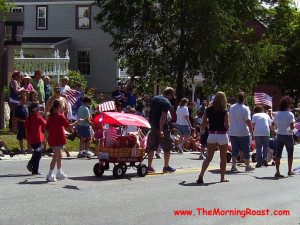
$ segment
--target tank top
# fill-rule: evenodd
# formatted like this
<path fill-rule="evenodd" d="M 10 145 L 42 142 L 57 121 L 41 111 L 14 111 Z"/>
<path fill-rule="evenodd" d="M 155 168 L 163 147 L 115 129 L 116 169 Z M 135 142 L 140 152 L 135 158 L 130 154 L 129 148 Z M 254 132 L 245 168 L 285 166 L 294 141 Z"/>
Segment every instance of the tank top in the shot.
<path fill-rule="evenodd" d="M 224 118 L 227 112 L 227 110 L 223 111 L 215 111 L 213 107 L 208 107 L 206 110 L 207 116 L 209 120 L 209 131 L 227 131 L 225 127 L 225 122 Z"/>
<path fill-rule="evenodd" d="M 15 101 L 19 102 L 19 96 L 22 94 L 20 93 L 16 94 L 14 91 L 14 89 L 12 85 L 12 81 L 11 81 L 9 86 L 10 90 L 10 98 Z M 16 89 L 20 89 L 20 85 L 18 83 L 18 88 Z"/>

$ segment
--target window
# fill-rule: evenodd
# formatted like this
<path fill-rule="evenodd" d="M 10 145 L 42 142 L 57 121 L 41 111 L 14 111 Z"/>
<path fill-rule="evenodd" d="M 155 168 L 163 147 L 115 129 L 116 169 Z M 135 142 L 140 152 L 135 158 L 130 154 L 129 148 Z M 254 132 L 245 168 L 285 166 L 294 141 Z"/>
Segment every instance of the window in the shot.
<path fill-rule="evenodd" d="M 36 29 L 39 30 L 45 30 L 47 29 L 48 21 L 48 17 L 47 19 L 48 13 L 48 7 L 46 6 L 37 6 L 36 9 Z"/>
<path fill-rule="evenodd" d="M 24 6 L 16 6 L 12 8 L 11 7 L 10 12 L 15 13 L 23 13 L 24 11 Z"/>
<path fill-rule="evenodd" d="M 78 70 L 79 70 L 81 74 L 86 75 L 90 75 L 90 51 L 88 50 L 79 50 L 78 53 Z"/>
<path fill-rule="evenodd" d="M 90 29 L 91 27 L 91 6 L 76 6 L 76 29 Z"/>

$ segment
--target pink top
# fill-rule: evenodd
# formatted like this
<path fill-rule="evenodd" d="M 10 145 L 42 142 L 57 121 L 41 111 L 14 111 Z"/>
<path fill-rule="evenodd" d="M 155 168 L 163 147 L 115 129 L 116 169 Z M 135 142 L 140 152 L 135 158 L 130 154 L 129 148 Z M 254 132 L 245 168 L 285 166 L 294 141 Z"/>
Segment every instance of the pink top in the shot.
<path fill-rule="evenodd" d="M 35 89 L 33 88 L 32 84 L 28 83 L 30 84 L 26 85 L 25 84 L 21 86 L 27 91 L 31 91 Z"/>

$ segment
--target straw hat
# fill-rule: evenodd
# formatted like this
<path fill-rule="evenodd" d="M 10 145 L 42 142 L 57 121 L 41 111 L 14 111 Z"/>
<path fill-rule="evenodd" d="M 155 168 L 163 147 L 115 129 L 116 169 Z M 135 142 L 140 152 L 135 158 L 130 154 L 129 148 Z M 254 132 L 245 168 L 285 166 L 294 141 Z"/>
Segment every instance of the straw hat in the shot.
<path fill-rule="evenodd" d="M 29 80 L 33 79 L 26 73 L 24 73 L 24 75 L 23 79 L 31 79 Z"/>

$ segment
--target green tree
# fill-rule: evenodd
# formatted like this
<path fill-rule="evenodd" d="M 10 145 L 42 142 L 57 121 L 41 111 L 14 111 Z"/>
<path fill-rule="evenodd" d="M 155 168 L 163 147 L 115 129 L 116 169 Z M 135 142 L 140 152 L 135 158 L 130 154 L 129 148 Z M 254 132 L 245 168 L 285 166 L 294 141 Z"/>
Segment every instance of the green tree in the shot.
<path fill-rule="evenodd" d="M 6 0 L 0 0 L 0 12 L 4 13 L 9 11 L 9 10 L 12 5 L 12 3 L 11 5 L 12 1 Z"/>
<path fill-rule="evenodd" d="M 279 0 L 276 5 L 272 1 L 271 3 L 270 13 L 267 21 L 268 27 L 267 37 L 271 44 L 280 46 L 280 50 L 278 53 L 279 59 L 274 63 L 269 66 L 268 71 L 263 77 L 263 82 L 277 85 L 281 90 L 284 95 L 290 95 L 295 101 L 296 104 L 300 96 L 300 43 L 300 12 L 295 8 L 294 1 L 286 0 Z"/>
<path fill-rule="evenodd" d="M 134 77 L 138 76 L 142 78 L 146 76 L 154 82 L 167 81 L 175 84 L 178 98 L 182 97 L 186 81 L 202 72 L 208 85 L 212 85 L 213 89 L 224 88 L 235 90 L 246 87 L 250 89 L 258 80 L 257 76 L 266 69 L 266 64 L 270 62 L 273 50 L 271 45 L 263 45 L 260 40 L 255 40 L 249 45 L 242 41 L 243 37 L 254 34 L 245 24 L 250 19 L 263 18 L 265 9 L 259 0 L 248 0 L 240 1 L 232 0 L 222 1 L 200 0 L 191 1 L 187 0 L 144 0 L 140 1 L 126 0 L 96 0 L 101 12 L 94 19 L 101 24 L 101 28 L 112 36 L 113 40 L 111 44 L 116 53 L 122 67 L 128 67 L 128 72 Z"/>

